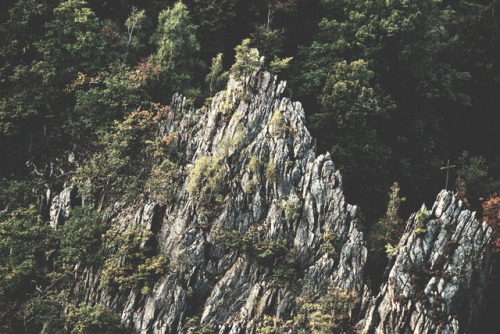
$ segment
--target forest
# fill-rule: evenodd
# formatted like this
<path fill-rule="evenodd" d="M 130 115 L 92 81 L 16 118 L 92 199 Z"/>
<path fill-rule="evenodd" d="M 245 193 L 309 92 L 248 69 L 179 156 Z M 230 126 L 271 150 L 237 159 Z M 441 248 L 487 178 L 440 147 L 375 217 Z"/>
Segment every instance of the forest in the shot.
<path fill-rule="evenodd" d="M 494 228 L 494 257 L 500 250 L 500 10 L 494 0 L 223 0 L 3 0 L 0 17 L 0 333 L 34 332 L 44 325 L 55 333 L 89 333 L 96 318 L 111 333 L 121 333 L 119 317 L 97 306 L 67 304 L 64 318 L 61 314 L 60 294 L 75 264 L 91 265 L 91 255 L 103 241 L 117 242 L 100 211 L 115 200 L 130 201 L 142 194 L 166 205 L 170 195 L 167 184 L 177 177 L 175 155 L 169 147 L 175 135 L 156 138 L 158 124 L 168 116 L 173 93 L 182 93 L 193 108 L 209 107 L 214 94 L 225 87 L 229 76 L 244 75 L 258 67 L 288 82 L 287 97 L 304 105 L 308 128 L 317 142 L 318 153 L 330 152 L 336 167 L 341 171 L 347 202 L 360 206 L 368 236 L 374 285 L 381 280 L 381 264 L 387 263 L 386 248 L 396 243 L 402 233 L 400 223 L 425 202 L 429 204 L 445 186 Z M 40 199 L 48 191 L 55 194 L 70 184 L 77 184 L 83 202 L 61 229 L 53 230 L 46 224 L 48 213 Z M 134 277 L 109 272 L 109 280 L 129 284 L 140 282 L 147 291 L 147 279 L 161 275 L 162 256 L 143 257 L 134 253 L 137 258 Z M 133 237 L 124 241 L 123 252 L 133 252 Z"/>

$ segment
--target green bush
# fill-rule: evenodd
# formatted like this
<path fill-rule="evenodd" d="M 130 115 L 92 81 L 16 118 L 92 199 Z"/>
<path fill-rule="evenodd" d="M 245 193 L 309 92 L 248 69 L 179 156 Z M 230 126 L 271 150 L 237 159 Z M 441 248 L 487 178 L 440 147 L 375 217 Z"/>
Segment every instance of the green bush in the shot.
<path fill-rule="evenodd" d="M 187 190 L 192 196 L 195 202 L 203 205 L 220 204 L 224 199 L 224 195 L 225 185 L 224 181 L 225 171 L 224 173 L 225 168 L 222 163 L 222 160 L 215 157 L 210 157 L 204 156 L 197 159 L 193 167 L 189 173 L 189 181 L 187 186 Z"/>
<path fill-rule="evenodd" d="M 244 192 L 247 193 L 254 193 L 257 191 L 259 183 L 258 179 L 254 176 L 244 184 L 243 189 Z"/>
<path fill-rule="evenodd" d="M 106 230 L 106 225 L 101 215 L 88 206 L 77 207 L 70 211 L 70 215 L 66 222 L 56 230 L 56 234 L 59 240 L 60 249 L 56 262 L 64 268 L 67 268 L 79 263 L 84 266 L 96 264 L 99 259 L 96 255 L 101 244 L 101 236 Z"/>
<path fill-rule="evenodd" d="M 14 294 L 21 288 L 26 294 L 26 289 L 32 285 L 30 282 L 44 276 L 45 264 L 45 253 L 54 248 L 53 230 L 49 227 L 42 223 L 42 219 L 37 210 L 33 205 L 28 208 L 23 208 L 17 209 L 7 214 L 0 215 L 0 300 L 10 294 Z"/>
<path fill-rule="evenodd" d="M 255 155 L 251 155 L 247 164 L 246 169 L 248 172 L 257 173 L 258 173 L 262 165 L 262 163 L 259 158 L 259 157 Z"/>
<path fill-rule="evenodd" d="M 335 250 L 335 243 L 336 243 L 338 239 L 338 235 L 336 233 L 329 229 L 327 229 L 322 233 L 321 238 L 321 251 L 331 256 L 334 254 Z"/>
<path fill-rule="evenodd" d="M 257 324 L 256 334 L 280 334 L 287 333 L 291 328 L 290 324 L 285 323 L 283 319 L 266 315 L 264 315 L 263 319 Z"/>
<path fill-rule="evenodd" d="M 77 181 L 82 196 L 87 199 L 97 200 L 104 196 L 121 199 L 127 201 L 132 199 L 142 192 L 147 176 L 156 162 L 165 152 L 166 147 L 173 141 L 175 134 L 157 140 L 156 133 L 159 124 L 168 117 L 171 108 L 156 104 L 152 104 L 148 110 L 138 109 L 130 114 L 121 122 L 116 122 L 114 128 L 109 132 L 102 136 L 97 152 L 81 167 L 77 171 Z"/>
<path fill-rule="evenodd" d="M 245 253 L 255 260 L 256 263 L 264 267 L 271 269 L 271 275 L 274 281 L 281 283 L 287 282 L 291 278 L 296 274 L 295 267 L 297 257 L 295 250 L 291 249 L 285 239 L 281 238 L 271 241 L 263 240 L 259 240 L 259 236 L 256 230 L 250 230 L 243 233 L 231 228 L 227 225 L 223 225 L 221 229 L 213 229 L 214 243 L 224 248 L 225 250 Z"/>
<path fill-rule="evenodd" d="M 151 198 L 161 205 L 165 205 L 172 202 L 175 198 L 175 193 L 176 189 L 175 184 L 178 169 L 176 164 L 168 160 L 164 160 L 160 165 L 155 165 L 152 169 L 150 174 L 145 184 L 145 191 Z"/>
<path fill-rule="evenodd" d="M 278 172 L 276 166 L 276 164 L 272 161 L 270 161 L 266 163 L 265 170 L 265 177 L 268 183 L 271 184 L 276 184 L 277 182 L 278 176 Z"/>
<path fill-rule="evenodd" d="M 299 217 L 300 215 L 301 203 L 300 199 L 296 197 L 293 197 L 287 200 L 283 200 L 280 202 L 280 206 L 283 211 L 285 215 L 285 219 L 288 221 L 293 221 Z"/>
<path fill-rule="evenodd" d="M 415 218 L 416 226 L 413 232 L 417 235 L 417 236 L 425 233 L 426 232 L 426 228 L 425 224 L 426 224 L 429 218 L 429 214 L 427 210 L 423 208 L 416 214 Z"/>
<path fill-rule="evenodd" d="M 34 199 L 32 188 L 32 185 L 27 181 L 19 181 L 3 179 L 0 179 L 0 211 L 5 209 L 9 210 L 13 210 L 20 207 L 28 207 L 30 203 L 32 203 Z"/>
<path fill-rule="evenodd" d="M 35 297 L 28 302 L 24 310 L 24 314 L 26 318 L 31 319 L 32 323 L 29 323 L 30 327 L 44 328 L 46 333 L 57 334 L 65 334 L 64 328 L 66 320 L 64 314 L 64 310 L 63 306 L 59 300 L 57 295 L 50 295 L 52 296 L 39 297 Z"/>
<path fill-rule="evenodd" d="M 234 135 L 230 138 L 225 137 L 221 140 L 216 149 L 216 155 L 222 157 L 226 157 L 234 153 L 241 148 L 244 140 L 245 134 L 243 127 L 240 124 L 236 129 Z"/>
<path fill-rule="evenodd" d="M 67 322 L 69 329 L 69 333 L 74 334 L 93 334 L 97 333 L 108 334 L 123 334 L 125 330 L 121 323 L 119 315 L 112 313 L 109 309 L 102 305 L 96 305 L 92 306 L 85 304 L 81 304 L 77 306 L 71 305 L 67 316 Z"/>
<path fill-rule="evenodd" d="M 301 330 L 299 333 L 327 334 L 334 333 L 345 333 L 342 328 L 348 321 L 349 317 L 349 313 L 359 301 L 358 295 L 354 292 L 345 290 L 341 288 L 330 285 L 325 294 L 317 298 L 307 291 L 298 298 L 298 311 L 294 321 Z"/>
<path fill-rule="evenodd" d="M 285 129 L 284 127 L 285 125 L 283 117 L 280 110 L 276 109 L 273 113 L 271 120 L 270 119 L 269 125 L 270 131 L 273 136 L 278 136 L 282 134 Z"/>
<path fill-rule="evenodd" d="M 152 236 L 152 232 L 148 231 L 141 226 L 129 226 L 123 231 L 119 231 L 115 229 L 108 230 L 104 236 L 104 243 L 106 248 L 110 251 L 110 255 L 104 262 L 100 277 L 100 288 L 115 287 L 120 290 L 138 288 L 142 294 L 149 294 L 154 282 L 167 272 L 168 268 L 168 260 L 163 254 L 152 255 L 149 245 L 149 241 Z"/>

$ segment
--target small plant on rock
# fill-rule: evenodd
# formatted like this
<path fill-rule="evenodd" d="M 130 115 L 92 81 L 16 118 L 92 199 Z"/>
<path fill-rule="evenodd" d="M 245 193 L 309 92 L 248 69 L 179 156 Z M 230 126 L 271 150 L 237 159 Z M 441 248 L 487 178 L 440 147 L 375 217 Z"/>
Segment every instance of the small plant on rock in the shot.
<path fill-rule="evenodd" d="M 278 136 L 282 134 L 285 128 L 284 127 L 284 120 L 280 110 L 276 109 L 273 113 L 272 117 L 269 123 L 269 125 L 270 131 L 273 136 Z"/>
<path fill-rule="evenodd" d="M 276 164 L 272 161 L 270 160 L 267 164 L 266 162 L 265 171 L 265 177 L 268 183 L 271 184 L 276 184 L 278 179 L 278 172 L 276 166 Z"/>
<path fill-rule="evenodd" d="M 189 181 L 187 187 L 187 191 L 192 195 L 195 202 L 204 205 L 217 204 L 222 202 L 224 198 L 224 194 L 223 194 L 225 186 L 224 179 L 225 173 L 221 158 L 204 156 L 197 159 L 189 174 Z"/>
<path fill-rule="evenodd" d="M 296 197 L 293 197 L 287 200 L 283 200 L 280 202 L 280 206 L 283 211 L 285 215 L 285 219 L 288 221 L 293 221 L 299 217 L 300 215 L 301 203 L 300 199 Z"/>
<path fill-rule="evenodd" d="M 251 155 L 246 168 L 248 172 L 257 173 L 262 165 L 262 163 L 257 155 Z"/>
<path fill-rule="evenodd" d="M 415 216 L 416 226 L 413 232 L 418 236 L 424 234 L 426 231 L 425 225 L 429 219 L 429 215 L 426 209 L 422 208 Z"/>

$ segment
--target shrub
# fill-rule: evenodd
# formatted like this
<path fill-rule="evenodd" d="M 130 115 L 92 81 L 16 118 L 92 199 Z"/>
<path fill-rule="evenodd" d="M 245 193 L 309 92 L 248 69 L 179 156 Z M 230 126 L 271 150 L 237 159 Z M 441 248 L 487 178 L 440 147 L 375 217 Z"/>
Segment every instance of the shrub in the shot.
<path fill-rule="evenodd" d="M 244 39 L 240 45 L 235 48 L 236 53 L 235 58 L 235 62 L 230 69 L 230 73 L 234 76 L 236 80 L 243 81 L 258 67 L 262 64 L 259 59 L 259 53 L 257 49 L 249 47 L 251 43 L 250 39 Z"/>
<path fill-rule="evenodd" d="M 335 244 L 338 238 L 338 235 L 330 229 L 326 229 L 321 236 L 321 251 L 331 256 L 334 254 L 335 250 Z"/>
<path fill-rule="evenodd" d="M 252 230 L 242 233 L 232 228 L 227 225 L 223 225 L 222 228 L 213 230 L 214 236 L 214 243 L 221 246 L 226 250 L 246 253 L 260 265 L 271 269 L 271 276 L 275 282 L 282 283 L 288 283 L 290 278 L 294 276 L 296 272 L 294 267 L 296 263 L 297 257 L 296 252 L 287 245 L 287 241 L 282 238 L 271 241 L 260 241 L 257 231 Z"/>
<path fill-rule="evenodd" d="M 418 236 L 424 234 L 426 231 L 425 225 L 427 222 L 429 218 L 429 214 L 425 208 L 423 208 L 415 215 L 416 226 L 414 230 L 414 234 Z"/>
<path fill-rule="evenodd" d="M 257 155 L 251 155 L 249 159 L 248 163 L 246 167 L 247 171 L 250 172 L 255 173 L 259 172 L 262 163 Z"/>
<path fill-rule="evenodd" d="M 104 262 L 101 274 L 100 288 L 115 287 L 121 290 L 135 288 L 139 288 L 142 294 L 149 294 L 153 283 L 164 274 L 168 269 L 168 261 L 164 255 L 150 255 L 151 251 L 147 245 L 153 233 L 148 231 L 141 226 L 129 226 L 123 231 L 119 231 L 115 229 L 108 230 L 104 236 L 105 245 L 110 251 L 111 255 Z"/>
<path fill-rule="evenodd" d="M 65 268 L 80 263 L 85 266 L 96 263 L 97 257 L 94 255 L 98 252 L 101 241 L 101 235 L 105 232 L 106 228 L 105 222 L 102 220 L 102 216 L 95 211 L 91 207 L 86 206 L 82 207 L 77 207 L 72 210 L 68 219 L 56 232 L 60 242 L 59 256 L 56 261 Z"/>
<path fill-rule="evenodd" d="M 275 55 L 273 60 L 270 62 L 269 67 L 269 71 L 274 74 L 276 74 L 280 73 L 285 70 L 290 66 L 290 63 L 293 59 L 293 57 L 281 58 L 279 58 Z"/>
<path fill-rule="evenodd" d="M 275 163 L 272 161 L 268 161 L 270 162 L 266 163 L 265 170 L 265 177 L 268 183 L 271 184 L 275 184 L 277 183 L 278 175 L 277 169 Z"/>
<path fill-rule="evenodd" d="M 272 317 L 265 314 L 263 318 L 257 325 L 256 334 L 280 334 L 285 333 L 290 330 L 291 330 L 291 326 L 286 324 L 284 320 L 278 317 Z"/>
<path fill-rule="evenodd" d="M 32 320 L 34 324 L 29 324 L 44 329 L 46 333 L 59 334 L 65 333 L 64 328 L 66 320 L 63 311 L 63 305 L 58 301 L 57 296 L 51 295 L 52 296 L 39 297 L 35 297 L 28 302 L 24 310 L 25 317 Z"/>
<path fill-rule="evenodd" d="M 34 199 L 32 188 L 28 181 L 19 181 L 3 179 L 0 179 L 0 211 L 5 210 L 13 210 L 20 207 L 28 207 L 30 203 L 32 203 Z"/>
<path fill-rule="evenodd" d="M 177 167 L 174 163 L 169 160 L 165 160 L 159 165 L 155 165 L 152 169 L 148 178 L 145 184 L 145 190 L 148 195 L 154 200 L 161 205 L 165 205 L 171 202 L 174 198 L 175 192 L 176 190 L 175 183 L 177 175 Z"/>
<path fill-rule="evenodd" d="M 348 321 L 349 317 L 349 313 L 354 307 L 359 300 L 358 295 L 354 292 L 330 285 L 325 294 L 315 301 L 313 295 L 308 291 L 298 299 L 298 312 L 294 320 L 300 328 L 306 329 L 308 333 L 344 333 L 343 327 Z"/>
<path fill-rule="evenodd" d="M 398 248 L 393 246 L 393 245 L 389 243 L 385 245 L 385 251 L 388 258 L 392 257 L 392 255 L 396 253 L 398 249 Z"/>
<path fill-rule="evenodd" d="M 77 171 L 77 181 L 81 193 L 84 198 L 96 200 L 105 195 L 113 197 L 121 197 L 126 201 L 136 196 L 142 191 L 145 181 L 143 175 L 147 175 L 167 145 L 175 139 L 170 135 L 157 141 L 156 132 L 159 124 L 169 116 L 171 108 L 157 104 L 152 104 L 148 110 L 138 109 L 131 113 L 121 122 L 116 122 L 113 130 L 107 133 L 101 138 L 97 152 L 81 167 Z"/>
<path fill-rule="evenodd" d="M 221 140 L 217 147 L 216 151 L 216 155 L 222 157 L 226 157 L 232 154 L 241 148 L 245 134 L 241 125 L 237 127 L 237 128 L 232 138 L 225 138 Z"/>
<path fill-rule="evenodd" d="M 11 294 L 16 294 L 19 289 L 23 290 L 25 295 L 27 289 L 32 286 L 31 281 L 37 279 L 43 275 L 45 267 L 45 253 L 54 247 L 53 230 L 49 227 L 42 223 L 42 219 L 37 210 L 33 205 L 28 208 L 23 208 L 17 209 L 7 214 L 0 215 L 0 296 L 8 296 Z"/>
<path fill-rule="evenodd" d="M 492 252 L 496 254 L 500 253 L 500 196 L 494 195 L 487 200 L 483 203 L 483 218 L 486 223 L 492 228 L 493 233 L 491 241 L 492 247 Z"/>
<path fill-rule="evenodd" d="M 259 183 L 258 179 L 254 176 L 244 184 L 243 189 L 244 192 L 247 193 L 254 193 L 257 191 Z"/>
<path fill-rule="evenodd" d="M 71 305 L 67 316 L 67 321 L 69 329 L 69 333 L 74 334 L 92 334 L 96 333 L 109 334 L 120 334 L 124 333 L 124 329 L 121 324 L 119 315 L 113 313 L 103 305 L 96 305 L 92 306 L 85 304 L 81 304 L 77 306 Z"/>
<path fill-rule="evenodd" d="M 296 197 L 289 198 L 291 199 L 281 201 L 280 204 L 281 209 L 283 210 L 285 215 L 285 219 L 288 221 L 292 221 L 296 219 L 300 216 L 301 203 L 300 199 Z"/>
<path fill-rule="evenodd" d="M 280 110 L 276 109 L 273 113 L 272 117 L 269 124 L 270 132 L 273 136 L 278 136 L 282 134 L 284 130 L 284 120 Z"/>
<path fill-rule="evenodd" d="M 188 332 L 194 334 L 215 334 L 216 330 L 210 327 L 203 326 L 200 326 L 200 317 L 198 316 L 194 316 L 192 317 L 186 318 L 184 325 L 182 329 L 187 331 Z"/>
<path fill-rule="evenodd" d="M 214 157 L 203 156 L 196 160 L 194 166 L 189 173 L 189 181 L 187 185 L 187 190 L 192 196 L 194 201 L 205 206 L 212 204 L 218 204 L 222 202 L 224 198 L 224 190 L 225 186 L 224 179 L 225 174 L 221 159 Z"/>
<path fill-rule="evenodd" d="M 375 224 L 368 238 L 369 251 L 369 255 L 371 258 L 371 263 L 378 263 L 382 258 L 383 260 L 387 244 L 393 245 L 398 243 L 404 229 L 403 222 L 398 213 L 400 205 L 406 199 L 400 197 L 399 194 L 400 189 L 398 184 L 396 181 L 390 189 L 389 198 L 385 215 Z M 380 263 L 380 267 L 384 264 Z"/>

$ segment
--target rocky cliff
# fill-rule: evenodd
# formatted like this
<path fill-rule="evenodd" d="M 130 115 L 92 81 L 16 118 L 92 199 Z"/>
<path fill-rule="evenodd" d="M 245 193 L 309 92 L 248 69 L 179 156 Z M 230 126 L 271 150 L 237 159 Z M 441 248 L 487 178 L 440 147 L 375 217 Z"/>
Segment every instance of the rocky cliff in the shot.
<path fill-rule="evenodd" d="M 395 253 L 391 258 L 385 281 L 377 297 L 373 299 L 361 325 L 369 333 L 461 333 L 472 326 L 484 304 L 484 296 L 489 270 L 489 248 L 490 230 L 485 223 L 481 224 L 475 220 L 473 213 L 466 209 L 464 204 L 447 191 L 441 191 L 432 209 L 428 210 L 424 207 L 417 213 L 411 216 Z"/>
<path fill-rule="evenodd" d="M 475 220 L 473 214 L 448 192 L 441 192 L 432 210 L 423 209 L 411 217 L 397 250 L 391 258 L 385 281 L 376 297 L 366 287 L 364 273 L 367 251 L 356 207 L 346 203 L 342 189 L 342 179 L 329 154 L 316 156 L 314 140 L 306 129 L 304 111 L 301 104 L 284 97 L 286 84 L 266 72 L 257 71 L 245 80 L 230 79 L 226 90 L 217 94 L 208 106 L 198 110 L 186 107 L 186 99 L 179 95 L 173 97 L 171 117 L 159 128 L 159 136 L 176 133 L 175 149 L 179 180 L 173 190 L 174 195 L 165 206 L 143 197 L 128 206 L 118 202 L 106 210 L 114 228 L 119 234 L 138 226 L 151 232 L 155 254 L 163 254 L 169 261 L 168 270 L 154 280 L 151 291 L 144 293 L 133 287 L 118 289 L 99 285 L 102 268 L 88 268 L 82 271 L 73 292 L 75 300 L 104 304 L 121 315 L 122 320 L 138 333 L 176 333 L 202 331 L 214 333 L 253 333 L 263 331 L 270 318 L 273 330 L 292 333 L 311 325 L 318 315 L 337 332 L 355 331 L 353 325 L 369 333 L 460 333 L 471 326 L 481 305 L 489 267 L 488 244 L 491 231 Z M 51 222 L 54 227 L 63 222 L 71 205 L 75 190 L 67 189 L 54 199 L 51 208 Z M 102 251 L 112 253 L 115 248 Z"/>

